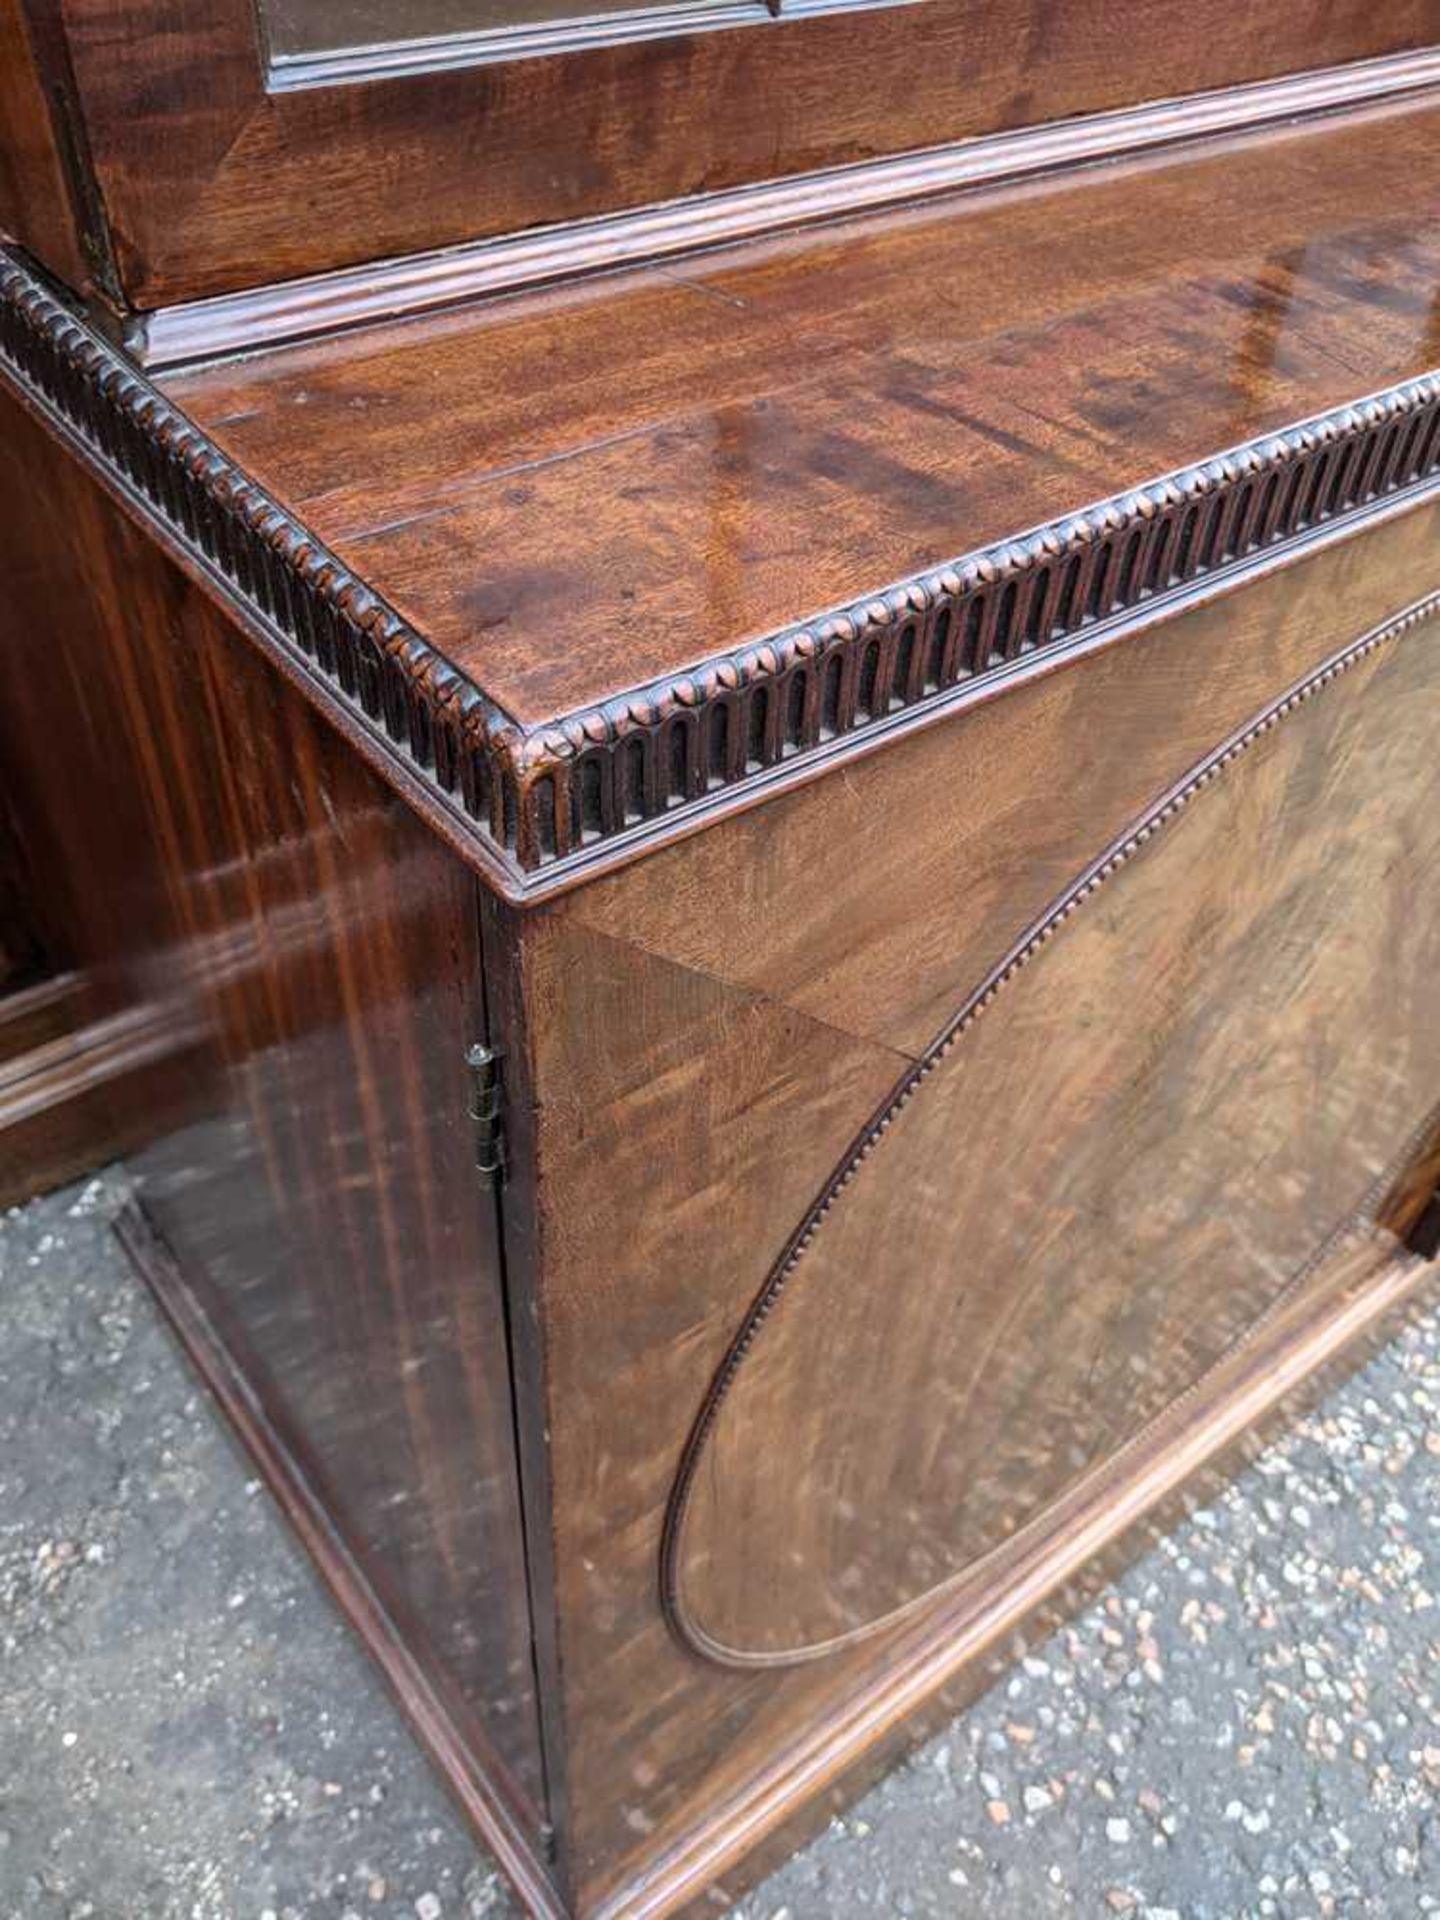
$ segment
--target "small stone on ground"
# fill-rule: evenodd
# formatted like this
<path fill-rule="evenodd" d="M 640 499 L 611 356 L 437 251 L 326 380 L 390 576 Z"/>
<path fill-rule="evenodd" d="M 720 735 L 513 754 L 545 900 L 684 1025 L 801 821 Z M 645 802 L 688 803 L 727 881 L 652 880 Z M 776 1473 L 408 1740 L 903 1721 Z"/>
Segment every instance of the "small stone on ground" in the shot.
<path fill-rule="evenodd" d="M 520 1910 L 462 1825 L 360 1651 L 181 1360 L 107 1230 L 125 1187 L 117 1170 L 0 1218 L 0 1920 L 508 1920 Z M 861 1915 L 1028 1920 L 1056 1914 L 1166 1920 L 1405 1920 L 1440 1910 L 1440 1315 L 1419 1321 L 1072 1624 L 1019 1660 L 994 1690 L 734 1909 L 737 1920 L 839 1920 Z"/>

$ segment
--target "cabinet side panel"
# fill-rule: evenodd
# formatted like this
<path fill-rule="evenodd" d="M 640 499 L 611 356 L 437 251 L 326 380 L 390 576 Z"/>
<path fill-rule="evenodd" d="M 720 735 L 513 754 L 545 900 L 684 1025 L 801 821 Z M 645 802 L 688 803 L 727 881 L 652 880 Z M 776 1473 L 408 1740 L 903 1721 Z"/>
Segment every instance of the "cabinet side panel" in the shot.
<path fill-rule="evenodd" d="M 525 923 L 525 954 L 537 1121 L 539 1314 L 544 1330 L 571 1837 L 586 1911 L 652 1914 L 723 1876 L 726 1863 L 833 1783 L 870 1743 L 887 1741 L 941 1683 L 973 1691 L 1023 1619 L 1074 1569 L 1021 1583 L 999 1568 L 958 1614 L 942 1605 L 807 1665 L 734 1671 L 681 1644 L 665 1618 L 660 1570 L 667 1512 L 694 1424 L 764 1282 L 896 1082 L 1057 895 L 1195 766 L 1295 682 L 1435 587 L 1436 507 L 1418 508 L 919 734 L 867 760 L 566 896 Z M 858 1439 L 914 1414 L 864 1368 L 840 1378 L 817 1342 L 796 1417 L 832 1420 Z M 980 1152 L 996 1114 L 967 1112 L 950 1142 L 957 1159 Z M 796 1437 L 750 1422 L 739 1443 L 787 1462 Z M 876 1321 L 899 1311 L 879 1259 L 873 1282 Z M 1056 1006 L 1059 1032 L 1075 1010 Z"/>
<path fill-rule="evenodd" d="M 474 879 L 420 824 L 30 417 L 0 395 L 0 556 L 6 599 L 0 744 L 31 871 L 43 875 L 43 919 L 104 1010 L 145 1009 L 147 1031 L 165 1036 L 175 1069 L 145 1117 L 149 1143 L 132 1161 L 144 1214 L 195 1309 L 237 1370 L 276 1449 L 291 1459 L 459 1738 L 534 1837 L 544 1821 L 496 1207 L 476 1175 L 465 1048 L 484 1034 Z"/>

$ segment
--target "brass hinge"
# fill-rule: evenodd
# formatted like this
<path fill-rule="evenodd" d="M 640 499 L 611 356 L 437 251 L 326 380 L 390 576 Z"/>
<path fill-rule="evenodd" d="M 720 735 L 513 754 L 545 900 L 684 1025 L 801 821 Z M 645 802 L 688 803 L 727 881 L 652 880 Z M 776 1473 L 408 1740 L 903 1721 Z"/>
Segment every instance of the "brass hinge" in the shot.
<path fill-rule="evenodd" d="M 471 1074 L 472 1088 L 469 1116 L 475 1127 L 475 1162 L 482 1184 L 492 1189 L 503 1181 L 506 1160 L 503 1111 L 503 1091 L 500 1054 L 487 1046 L 476 1044 L 467 1049 L 466 1062 Z"/>

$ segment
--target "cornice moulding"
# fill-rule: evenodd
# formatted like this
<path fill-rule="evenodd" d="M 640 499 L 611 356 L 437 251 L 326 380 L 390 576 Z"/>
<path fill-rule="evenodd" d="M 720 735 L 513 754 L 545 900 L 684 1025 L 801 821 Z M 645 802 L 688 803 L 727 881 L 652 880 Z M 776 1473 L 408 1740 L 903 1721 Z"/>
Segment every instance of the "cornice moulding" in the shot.
<path fill-rule="evenodd" d="M 1440 86 L 1440 48 L 1428 48 L 976 137 L 945 145 L 472 243 L 357 266 L 155 310 L 134 320 L 134 353 L 149 368 L 181 366 L 489 297 L 661 260 L 678 260 L 734 243 L 971 190 L 1407 100 Z"/>
<path fill-rule="evenodd" d="M 691 668 L 525 729 L 253 480 L 50 287 L 21 254 L 0 248 L 0 372 L 28 404 L 58 427 L 104 481 L 242 616 L 247 632 L 351 732 L 506 898 L 522 903 L 549 894 L 958 708 L 1225 588 L 1419 498 L 1440 484 L 1440 373 L 1431 373 L 1256 439 L 713 656 Z"/>

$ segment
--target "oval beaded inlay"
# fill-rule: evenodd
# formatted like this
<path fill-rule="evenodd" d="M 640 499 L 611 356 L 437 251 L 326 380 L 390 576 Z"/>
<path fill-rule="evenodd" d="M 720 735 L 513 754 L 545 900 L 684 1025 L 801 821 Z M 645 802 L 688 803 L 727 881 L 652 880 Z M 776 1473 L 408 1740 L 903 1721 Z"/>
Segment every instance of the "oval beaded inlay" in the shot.
<path fill-rule="evenodd" d="M 663 1571 L 667 1605 L 682 1634 L 709 1656 L 746 1665 L 806 1658 L 857 1637 L 968 1578 L 1143 1437 L 1319 1271 L 1336 1236 L 1371 1207 L 1440 1094 L 1440 923 L 1428 909 L 1440 882 L 1440 657 L 1433 597 L 1347 648 L 1220 747 L 1076 880 L 948 1023 L 847 1155 L 794 1235 L 741 1328 L 696 1426 L 672 1500 Z"/>

